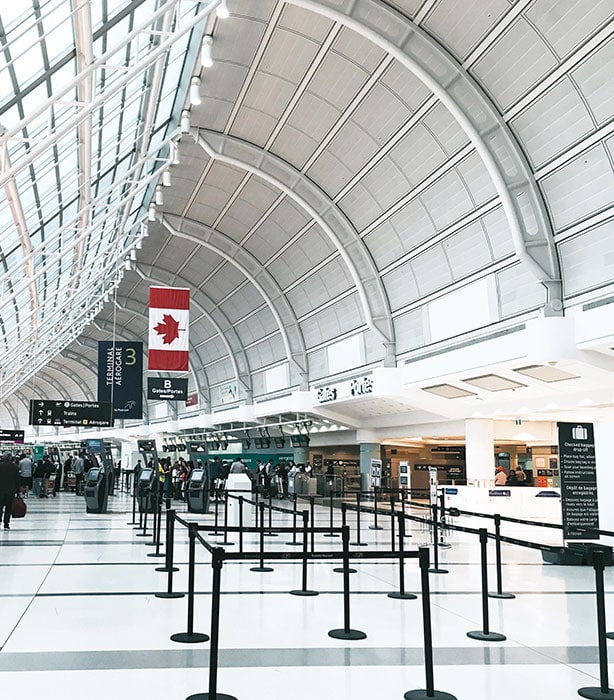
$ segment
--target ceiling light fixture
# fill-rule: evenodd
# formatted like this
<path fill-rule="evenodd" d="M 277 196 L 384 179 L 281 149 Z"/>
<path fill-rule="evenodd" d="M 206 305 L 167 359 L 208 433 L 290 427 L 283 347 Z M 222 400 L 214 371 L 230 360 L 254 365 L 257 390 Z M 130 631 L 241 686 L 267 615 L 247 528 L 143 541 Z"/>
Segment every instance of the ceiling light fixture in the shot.
<path fill-rule="evenodd" d="M 141 221 L 141 233 L 142 237 L 148 237 L 149 235 L 147 222 L 143 221 L 142 223 Z"/>
<path fill-rule="evenodd" d="M 201 63 L 203 68 L 208 68 L 213 66 L 212 49 L 212 45 L 213 39 L 211 35 L 206 35 L 203 41 L 201 51 Z"/>
<path fill-rule="evenodd" d="M 149 204 L 148 215 L 148 220 L 152 222 L 156 221 L 156 206 L 154 202 L 153 202 Z"/>
<path fill-rule="evenodd" d="M 163 195 L 162 188 L 161 184 L 156 186 L 155 195 L 155 204 L 158 206 L 162 206 L 164 202 L 163 201 Z"/>
<path fill-rule="evenodd" d="M 187 109 L 181 112 L 180 129 L 181 133 L 190 133 L 190 113 Z"/>
<path fill-rule="evenodd" d="M 130 258 L 127 257 L 126 259 L 125 257 L 124 268 L 126 271 L 130 271 L 132 268 Z"/>
<path fill-rule="evenodd" d="M 130 250 L 130 260 L 135 261 L 136 261 L 137 257 L 136 255 L 136 251 L 134 248 Z"/>
<path fill-rule="evenodd" d="M 162 185 L 165 187 L 170 187 L 172 183 L 171 180 L 171 175 L 170 170 L 165 170 L 162 175 Z"/>
<path fill-rule="evenodd" d="M 136 242 L 135 244 L 135 248 L 138 249 L 142 249 L 142 239 L 139 238 Z"/>
<path fill-rule="evenodd" d="M 191 79 L 190 88 L 190 101 L 192 105 L 200 105 L 202 101 L 201 99 L 200 90 L 201 81 L 199 77 L 195 76 Z"/>
<path fill-rule="evenodd" d="M 225 19 L 230 16 L 230 12 L 228 8 L 226 0 L 221 0 L 220 4 L 216 7 L 216 13 L 217 17 L 221 19 Z"/>
<path fill-rule="evenodd" d="M 175 142 L 171 142 L 170 149 L 170 155 L 171 165 L 179 165 L 180 163 L 179 150 L 178 146 Z M 189 130 L 189 124 L 188 127 Z"/>

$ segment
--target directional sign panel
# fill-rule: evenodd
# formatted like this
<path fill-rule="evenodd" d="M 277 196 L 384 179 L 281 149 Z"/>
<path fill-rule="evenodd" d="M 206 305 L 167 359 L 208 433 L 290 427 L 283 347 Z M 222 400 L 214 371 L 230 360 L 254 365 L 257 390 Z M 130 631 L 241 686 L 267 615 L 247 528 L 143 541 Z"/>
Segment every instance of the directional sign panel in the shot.
<path fill-rule="evenodd" d="M 88 427 L 111 427 L 113 423 L 112 404 L 108 402 L 62 401 L 51 401 L 34 399 L 30 401 L 30 424 L 36 426 L 52 426 L 69 427 L 73 426 Z"/>
<path fill-rule="evenodd" d="M 24 435 L 25 435 L 23 430 L 10 430 L 0 429 L 0 442 L 12 442 L 18 444 L 24 444 Z"/>
<path fill-rule="evenodd" d="M 185 401 L 187 398 L 188 380 L 179 378 L 148 378 L 147 382 L 148 386 L 148 399 L 159 399 L 175 401 Z"/>

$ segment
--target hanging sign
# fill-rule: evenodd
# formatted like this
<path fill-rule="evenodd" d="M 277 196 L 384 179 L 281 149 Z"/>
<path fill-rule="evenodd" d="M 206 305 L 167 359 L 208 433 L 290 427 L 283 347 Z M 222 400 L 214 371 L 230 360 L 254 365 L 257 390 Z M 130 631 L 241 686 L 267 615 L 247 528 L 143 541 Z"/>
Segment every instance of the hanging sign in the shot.
<path fill-rule="evenodd" d="M 143 350 L 141 342 L 112 341 L 98 341 L 98 401 L 113 402 L 114 418 L 131 419 L 142 419 L 142 400 Z"/>
<path fill-rule="evenodd" d="M 157 400 L 184 401 L 187 399 L 188 382 L 187 378 L 182 379 L 174 378 L 156 378 L 148 377 L 147 384 L 147 398 L 151 400 Z"/>

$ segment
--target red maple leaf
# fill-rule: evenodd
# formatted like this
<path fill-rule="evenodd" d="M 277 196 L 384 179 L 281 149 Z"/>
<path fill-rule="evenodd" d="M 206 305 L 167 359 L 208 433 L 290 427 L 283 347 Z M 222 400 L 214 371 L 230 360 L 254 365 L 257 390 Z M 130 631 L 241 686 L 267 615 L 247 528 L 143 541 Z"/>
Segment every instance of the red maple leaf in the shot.
<path fill-rule="evenodd" d="M 160 335 L 163 336 L 163 344 L 171 344 L 175 339 L 179 337 L 179 322 L 173 318 L 170 314 L 164 314 L 163 321 L 158 323 L 153 329 Z"/>

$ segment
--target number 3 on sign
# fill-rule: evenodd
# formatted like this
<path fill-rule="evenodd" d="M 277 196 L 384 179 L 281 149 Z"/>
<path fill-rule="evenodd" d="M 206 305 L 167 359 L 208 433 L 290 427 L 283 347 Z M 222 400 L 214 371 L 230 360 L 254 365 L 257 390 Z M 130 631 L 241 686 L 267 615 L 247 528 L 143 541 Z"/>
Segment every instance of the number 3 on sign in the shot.
<path fill-rule="evenodd" d="M 136 352 L 134 348 L 132 348 L 128 347 L 127 349 L 126 347 L 126 366 L 131 366 L 135 364 L 136 364 Z"/>

